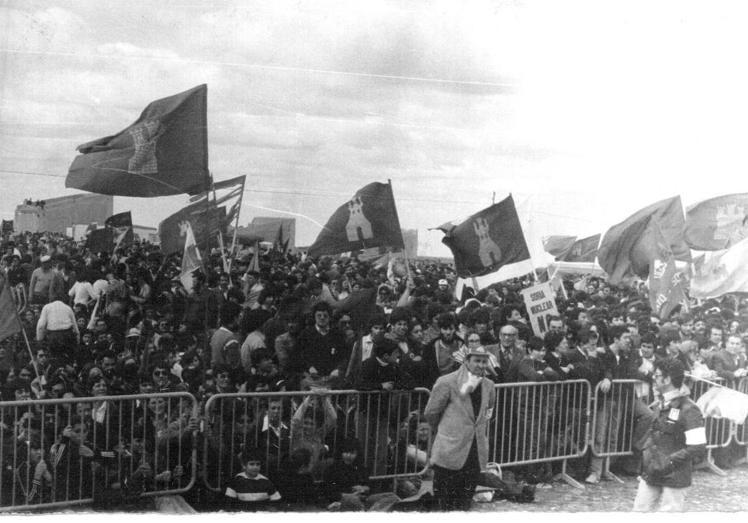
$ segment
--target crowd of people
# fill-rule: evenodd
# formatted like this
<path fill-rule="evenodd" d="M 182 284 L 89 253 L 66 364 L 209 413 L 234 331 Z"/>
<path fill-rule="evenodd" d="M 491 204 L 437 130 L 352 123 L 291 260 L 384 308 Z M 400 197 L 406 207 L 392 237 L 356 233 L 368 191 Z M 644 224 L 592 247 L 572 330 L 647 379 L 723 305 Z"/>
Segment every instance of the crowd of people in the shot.
<path fill-rule="evenodd" d="M 53 233 L 23 233 L 3 240 L 0 273 L 18 303 L 22 332 L 0 341 L 1 400 L 61 399 L 57 407 L 0 407 L 2 505 L 25 505 L 84 498 L 102 485 L 137 494 L 147 488 L 178 489 L 185 485 L 192 466 L 233 503 L 319 503 L 335 508 L 361 508 L 383 500 L 370 490 L 369 477 L 422 469 L 436 428 L 423 417 L 424 402 L 413 401 L 418 390 L 431 389 L 438 378 L 458 370 L 471 355 L 482 350 L 489 356 L 485 374 L 493 383 L 552 382 L 583 379 L 607 394 L 614 379 L 641 379 L 640 397 L 650 398 L 657 368 L 676 359 L 692 377 L 733 381 L 746 376 L 745 337 L 748 333 L 748 301 L 732 295 L 678 310 L 664 319 L 652 313 L 644 285 L 610 286 L 604 279 L 578 276 L 564 280 L 564 290 L 555 300 L 560 315 L 552 317 L 542 339 L 532 333 L 520 291 L 537 281 L 532 275 L 455 297 L 455 272 L 446 264 L 413 260 L 401 271 L 351 256 L 327 256 L 316 259 L 275 249 L 256 253 L 248 246 L 228 254 L 214 248 L 186 290 L 180 277 L 181 253 L 162 253 L 158 246 L 140 240 L 109 253 L 89 252 L 84 243 Z M 579 463 L 578 475 L 592 484 L 605 473 L 602 458 L 589 457 Z M 517 467 L 517 474 L 533 484 L 551 479 L 549 466 Z M 399 481 L 395 494 L 400 500 L 418 494 L 421 478 Z M 601 423 L 596 439 L 607 440 L 619 428 L 609 408 L 610 423 Z M 151 394 L 146 400 L 118 401 L 118 396 Z M 239 392 L 268 394 L 252 397 L 222 396 Z M 548 425 L 548 437 L 564 428 Z M 360 391 L 358 397 L 338 391 Z"/>

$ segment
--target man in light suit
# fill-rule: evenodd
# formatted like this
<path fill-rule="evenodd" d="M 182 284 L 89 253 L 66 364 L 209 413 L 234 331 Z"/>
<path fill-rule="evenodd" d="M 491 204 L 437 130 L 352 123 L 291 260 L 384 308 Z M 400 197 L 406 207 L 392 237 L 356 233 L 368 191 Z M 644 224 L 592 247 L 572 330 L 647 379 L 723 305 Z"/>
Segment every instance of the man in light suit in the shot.
<path fill-rule="evenodd" d="M 488 459 L 488 423 L 492 415 L 495 399 L 492 382 L 484 377 L 489 363 L 489 357 L 484 347 L 470 347 L 462 366 L 458 370 L 440 377 L 435 383 L 424 412 L 425 417 L 436 435 L 432 448 L 430 462 L 434 470 L 434 494 L 441 510 L 468 510 L 481 472 L 486 467 Z"/>

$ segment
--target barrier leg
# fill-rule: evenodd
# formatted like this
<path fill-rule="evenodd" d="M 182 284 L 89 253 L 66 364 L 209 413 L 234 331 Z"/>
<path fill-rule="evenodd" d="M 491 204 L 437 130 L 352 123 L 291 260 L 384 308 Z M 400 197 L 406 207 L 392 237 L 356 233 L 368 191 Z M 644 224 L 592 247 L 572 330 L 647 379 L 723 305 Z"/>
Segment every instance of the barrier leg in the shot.
<path fill-rule="evenodd" d="M 625 482 L 616 475 L 610 471 L 610 457 L 605 457 L 603 464 L 603 469 L 602 478 L 608 480 L 617 482 L 622 484 Z"/>
<path fill-rule="evenodd" d="M 561 472 L 555 475 L 553 479 L 556 480 L 558 479 L 563 481 L 575 488 L 584 490 L 585 488 L 583 484 L 576 480 L 571 476 L 567 473 L 566 469 L 567 465 L 567 460 L 564 459 L 562 462 L 562 468 Z"/>
<path fill-rule="evenodd" d="M 712 448 L 708 449 L 706 458 L 700 463 L 693 468 L 697 470 L 703 469 L 707 469 L 716 474 L 720 476 L 727 476 L 727 473 L 722 469 L 717 466 L 712 455 Z"/>

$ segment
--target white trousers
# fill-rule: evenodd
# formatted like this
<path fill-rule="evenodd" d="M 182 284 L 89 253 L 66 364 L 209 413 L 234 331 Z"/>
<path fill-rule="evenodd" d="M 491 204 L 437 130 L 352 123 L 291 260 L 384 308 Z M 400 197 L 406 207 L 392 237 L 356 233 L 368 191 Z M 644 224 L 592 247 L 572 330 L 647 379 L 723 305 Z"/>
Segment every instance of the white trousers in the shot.
<path fill-rule="evenodd" d="M 647 484 L 645 480 L 640 479 L 638 488 L 634 504 L 633 511 L 646 512 L 655 510 L 658 501 L 660 502 L 659 511 L 674 512 L 683 512 L 685 509 L 685 497 L 687 488 L 674 488 L 658 486 L 654 486 Z"/>

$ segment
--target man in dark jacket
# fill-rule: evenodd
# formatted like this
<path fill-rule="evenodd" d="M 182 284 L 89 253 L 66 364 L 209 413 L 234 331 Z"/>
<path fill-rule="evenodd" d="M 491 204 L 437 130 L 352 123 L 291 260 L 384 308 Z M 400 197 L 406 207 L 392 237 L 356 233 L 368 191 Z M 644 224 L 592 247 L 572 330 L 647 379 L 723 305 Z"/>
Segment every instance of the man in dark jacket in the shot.
<path fill-rule="evenodd" d="M 297 363 L 304 367 L 299 370 L 314 381 L 321 379 L 328 381 L 330 385 L 342 381 L 350 356 L 350 352 L 346 350 L 345 342 L 341 333 L 330 326 L 331 307 L 324 302 L 317 302 L 312 309 L 315 324 L 303 330 L 297 341 Z"/>
<path fill-rule="evenodd" d="M 704 420 L 699 408 L 688 396 L 688 389 L 683 387 L 684 367 L 678 360 L 663 361 L 658 362 L 654 376 L 654 386 L 662 395 L 662 402 L 656 406 L 651 414 L 652 423 L 648 433 L 643 456 L 643 470 L 633 508 L 636 511 L 652 511 L 660 501 L 660 511 L 684 511 L 687 488 L 691 485 L 692 473 L 692 462 L 702 459 L 706 449 L 706 436 Z"/>

